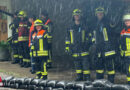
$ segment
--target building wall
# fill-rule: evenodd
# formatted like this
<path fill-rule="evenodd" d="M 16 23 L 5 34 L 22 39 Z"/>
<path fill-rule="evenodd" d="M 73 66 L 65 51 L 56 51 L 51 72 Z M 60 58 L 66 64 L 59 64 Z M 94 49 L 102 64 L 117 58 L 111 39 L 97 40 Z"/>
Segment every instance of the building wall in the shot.
<path fill-rule="evenodd" d="M 6 6 L 7 7 L 7 11 L 10 12 L 11 12 L 11 0 L 0 0 L 0 6 Z M 8 31 L 7 29 L 8 34 L 7 32 L 8 36 L 9 37 L 10 37 L 12 32 L 11 31 L 9 28 L 9 24 L 11 23 L 11 17 L 7 16 L 7 27 Z"/>

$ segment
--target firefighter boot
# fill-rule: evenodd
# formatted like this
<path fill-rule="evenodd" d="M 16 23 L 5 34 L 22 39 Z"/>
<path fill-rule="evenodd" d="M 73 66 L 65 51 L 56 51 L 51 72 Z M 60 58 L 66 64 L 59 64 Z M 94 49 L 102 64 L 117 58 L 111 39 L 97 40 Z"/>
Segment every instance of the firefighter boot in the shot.
<path fill-rule="evenodd" d="M 47 75 L 42 75 L 40 78 L 40 79 L 45 80 L 47 80 Z"/>
<path fill-rule="evenodd" d="M 90 81 L 90 74 L 84 74 L 83 76 L 83 80 L 86 81 Z"/>
<path fill-rule="evenodd" d="M 102 73 L 97 73 L 96 75 L 96 79 L 103 79 L 104 78 L 104 74 Z"/>
<path fill-rule="evenodd" d="M 80 73 L 79 74 L 78 73 L 75 81 L 82 81 L 83 79 L 83 75 L 84 74 Z"/>
<path fill-rule="evenodd" d="M 108 80 L 112 83 L 114 83 L 114 79 L 115 75 L 108 75 Z"/>
<path fill-rule="evenodd" d="M 37 74 L 36 79 L 40 79 L 41 75 L 41 72 L 37 71 L 39 72 L 36 72 L 36 76 Z"/>

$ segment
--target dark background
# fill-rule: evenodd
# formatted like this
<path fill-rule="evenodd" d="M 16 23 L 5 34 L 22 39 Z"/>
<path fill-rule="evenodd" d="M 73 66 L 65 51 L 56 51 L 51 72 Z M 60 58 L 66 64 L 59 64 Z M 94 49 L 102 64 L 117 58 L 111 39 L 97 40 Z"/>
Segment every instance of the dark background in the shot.
<path fill-rule="evenodd" d="M 13 12 L 14 12 L 17 10 L 23 10 L 27 11 L 28 14 L 36 14 L 37 16 L 38 17 L 41 12 L 41 11 L 46 10 L 49 14 L 49 16 L 53 22 L 54 26 L 53 33 L 53 58 L 54 60 L 65 61 L 71 60 L 71 57 L 65 54 L 64 49 L 64 44 L 66 29 L 71 26 L 72 20 L 72 11 L 76 8 L 78 8 L 82 10 L 85 17 L 85 20 L 88 22 L 92 20 L 95 14 L 94 12 L 95 8 L 99 6 L 103 6 L 104 7 L 109 18 L 110 19 L 114 22 L 116 22 L 121 21 L 122 17 L 122 16 L 124 13 L 130 11 L 127 9 L 130 4 L 130 3 L 125 1 L 130 1 L 130 0 L 12 0 L 12 2 Z"/>

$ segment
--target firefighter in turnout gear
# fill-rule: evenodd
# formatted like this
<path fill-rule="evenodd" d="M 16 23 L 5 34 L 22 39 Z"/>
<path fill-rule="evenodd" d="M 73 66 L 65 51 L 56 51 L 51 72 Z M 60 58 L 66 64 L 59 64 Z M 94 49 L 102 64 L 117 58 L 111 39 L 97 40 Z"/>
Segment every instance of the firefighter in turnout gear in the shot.
<path fill-rule="evenodd" d="M 29 49 L 28 45 L 29 35 L 29 27 L 30 29 L 29 25 L 28 20 L 26 16 L 27 16 L 25 11 L 20 11 L 18 15 L 18 16 L 20 19 L 18 30 L 18 36 L 19 48 L 19 52 L 20 56 L 19 54 L 20 62 L 21 67 L 29 67 L 30 65 Z"/>
<path fill-rule="evenodd" d="M 123 30 L 121 32 L 120 42 L 121 46 L 120 47 L 121 51 L 121 55 L 124 59 L 125 65 L 126 66 L 127 78 L 128 83 L 130 86 L 130 12 L 129 14 L 125 14 L 123 17 L 123 19 L 125 26 Z"/>
<path fill-rule="evenodd" d="M 109 22 L 105 17 L 105 12 L 104 8 L 100 7 L 98 8 L 97 8 L 95 12 L 96 17 L 96 21 L 95 23 L 94 21 L 95 25 L 93 23 L 93 38 L 92 40 L 96 48 L 95 60 L 96 70 L 96 78 L 99 79 L 103 79 L 104 77 L 104 71 L 105 67 L 107 69 L 108 79 L 110 81 L 113 83 L 114 81 L 115 72 L 114 67 L 114 62 L 113 64 L 114 57 L 116 53 L 114 48 L 111 42 L 112 42 L 111 33 L 112 33 Z"/>
<path fill-rule="evenodd" d="M 80 81 L 84 80 L 87 81 L 85 80 L 90 80 L 90 69 L 89 66 L 90 68 L 89 64 L 90 66 L 89 61 L 90 63 L 89 54 L 89 48 L 91 44 L 90 40 L 92 35 L 91 36 L 91 32 L 90 34 L 87 28 L 86 30 L 86 26 L 84 22 L 83 24 L 82 15 L 82 14 L 81 10 L 77 9 L 75 9 L 72 14 L 73 16 L 74 23 L 67 32 L 65 44 L 66 44 L 65 51 L 66 52 L 71 55 L 72 55 L 74 62 L 77 76 L 76 81 Z"/>
<path fill-rule="evenodd" d="M 33 75 L 35 72 L 35 63 L 33 59 L 33 54 L 31 53 L 33 53 L 30 46 L 31 46 L 32 42 L 32 38 L 31 34 L 32 36 L 31 32 L 32 34 L 34 30 L 34 22 L 36 17 L 34 16 L 36 15 L 30 15 L 29 17 L 29 21 L 31 24 L 30 30 L 29 33 L 29 44 L 28 45 L 30 49 L 30 53 L 31 65 L 31 70 L 30 71 Z"/>
<path fill-rule="evenodd" d="M 48 35 L 48 43 L 49 47 L 48 45 L 49 50 L 49 54 L 47 62 L 47 68 L 52 68 L 52 32 L 53 34 L 52 27 L 53 25 L 50 19 L 49 19 L 47 11 L 44 10 L 41 14 L 41 16 L 43 23 L 47 29 Z"/>
<path fill-rule="evenodd" d="M 17 11 L 14 15 L 13 21 L 9 26 L 9 27 L 12 31 L 12 46 L 11 44 L 13 55 L 13 59 L 12 64 L 18 63 L 19 61 L 18 47 L 18 28 L 19 18 L 17 16 Z"/>
<path fill-rule="evenodd" d="M 36 69 L 35 67 L 37 77 L 35 78 L 43 79 L 45 79 L 43 80 L 47 79 L 48 72 L 47 71 L 46 65 L 47 65 L 48 52 L 48 48 L 47 35 L 48 35 L 46 30 L 44 30 L 44 26 L 42 20 L 37 19 L 36 21 L 35 19 L 34 26 L 34 32 L 32 34 L 32 41 L 31 50 L 33 50 L 33 53 L 35 65 Z"/>

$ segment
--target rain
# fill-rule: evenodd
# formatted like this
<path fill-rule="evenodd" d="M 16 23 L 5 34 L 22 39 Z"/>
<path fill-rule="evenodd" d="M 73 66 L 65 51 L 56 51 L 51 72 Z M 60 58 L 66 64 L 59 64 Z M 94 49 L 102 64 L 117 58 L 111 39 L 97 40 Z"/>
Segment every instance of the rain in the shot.
<path fill-rule="evenodd" d="M 120 56 L 120 52 L 118 51 L 120 46 L 119 44 L 120 42 L 120 34 L 124 27 L 124 24 L 122 18 L 125 13 L 130 13 L 130 0 L 0 0 L 0 3 L 1 3 L 7 7 L 7 9 L 3 11 L 13 14 L 17 11 L 19 11 L 23 10 L 27 12 L 27 16 L 31 15 L 35 15 L 37 19 L 41 17 L 40 14 L 41 16 L 42 11 L 46 10 L 48 13 L 49 17 L 53 23 L 53 31 L 52 48 L 52 52 L 53 68 L 49 70 L 49 79 L 63 81 L 61 80 L 68 81 L 74 81 L 76 76 L 75 71 L 73 60 L 72 56 L 66 53 L 65 50 L 65 40 L 68 28 L 72 26 L 73 20 L 72 13 L 74 9 L 79 9 L 81 10 L 83 14 L 83 18 L 85 22 L 87 27 L 92 27 L 93 25 L 92 21 L 94 21 L 95 13 L 95 9 L 99 7 L 99 6 L 104 8 L 105 10 L 105 14 L 107 18 L 110 22 L 112 26 L 114 26 L 113 32 L 111 36 L 113 38 L 112 43 L 117 51 L 118 53 L 115 57 L 114 63 L 115 67 L 116 74 L 115 79 L 115 84 L 126 84 L 126 78 L 125 63 Z M 34 75 L 30 74 L 29 69 L 30 68 L 26 69 L 21 68 L 17 65 L 12 65 L 10 60 L 11 58 L 11 52 L 6 49 L 9 55 L 7 55 L 8 57 L 8 61 L 4 60 L 4 63 L 1 59 L 0 66 L 0 76 L 3 78 L 10 76 L 23 77 L 34 77 Z M 93 48 L 91 48 L 91 52 L 90 58 L 91 56 L 90 63 L 91 75 L 92 81 L 94 81 L 96 77 L 95 70 L 95 60 L 93 56 L 94 52 L 95 52 Z M 11 37 L 11 30 L 9 29 L 9 25 L 13 20 L 13 18 L 8 15 L 4 14 L 0 12 L 0 16 L 3 15 L 7 16 L 7 30 L 8 28 L 7 32 L 6 30 L 7 36 L 2 36 L 5 37 L 6 38 L 0 39 L 0 41 L 8 42 L 4 39 Z M 2 33 L 1 24 L 0 29 L 0 38 L 2 38 L 2 37 L 1 31 Z M 2 64 L 4 65 L 8 65 L 12 68 L 7 69 L 5 69 L 10 67 L 2 66 Z M 106 86 L 107 81 L 102 81 Z M 4 56 L 7 59 L 6 55 L 0 55 L 0 57 Z M 11 74 L 4 72 L 8 72 L 9 70 Z M 106 80 L 107 76 L 105 73 L 105 78 Z M 2 5 L 0 4 L 0 10 Z M 17 70 L 13 70 L 13 69 L 17 68 Z M 26 74 L 21 73 L 22 71 Z M 130 89 L 123 89 L 126 90 L 130 90 Z M 97 82 L 99 82 L 100 83 L 101 82 L 97 80 Z M 93 82 L 94 86 L 96 82 L 95 83 Z"/>

